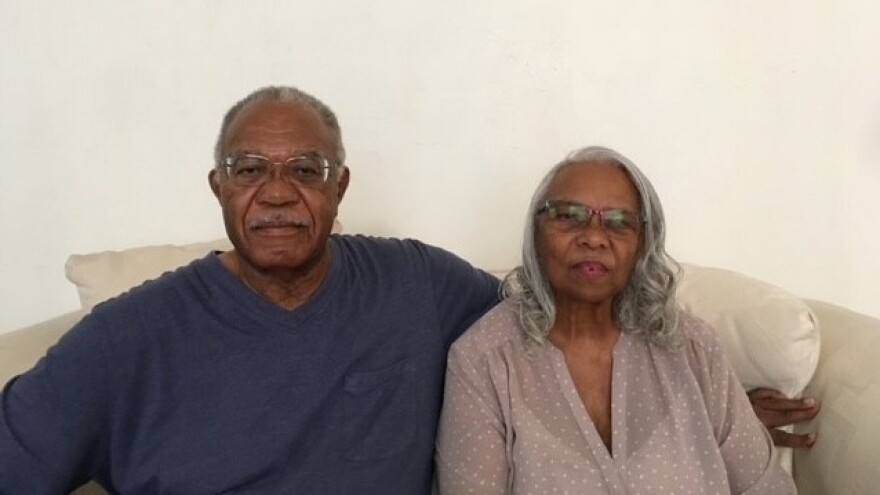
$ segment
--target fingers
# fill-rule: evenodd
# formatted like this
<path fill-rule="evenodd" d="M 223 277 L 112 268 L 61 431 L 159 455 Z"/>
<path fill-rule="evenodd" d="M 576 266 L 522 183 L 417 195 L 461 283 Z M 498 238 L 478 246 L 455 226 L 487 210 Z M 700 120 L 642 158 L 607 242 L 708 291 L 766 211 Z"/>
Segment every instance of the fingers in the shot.
<path fill-rule="evenodd" d="M 789 410 L 781 413 L 780 421 L 784 421 L 783 425 L 792 424 L 810 420 L 816 417 L 819 411 L 819 407 L 817 406 L 812 408 L 796 410 Z"/>
<path fill-rule="evenodd" d="M 813 398 L 789 399 L 784 394 L 777 390 L 765 388 L 757 388 L 747 392 L 750 401 L 758 417 L 768 430 L 775 445 L 780 447 L 803 448 L 810 448 L 815 444 L 817 437 L 815 433 L 803 434 L 792 434 L 776 428 L 810 420 L 816 417 L 821 407 L 820 402 Z"/>
<path fill-rule="evenodd" d="M 810 410 L 814 409 L 818 410 L 818 402 L 813 398 L 790 399 L 784 398 L 763 398 L 752 403 L 766 409 L 782 411 Z"/>
<path fill-rule="evenodd" d="M 771 429 L 769 432 L 774 444 L 779 447 L 804 448 L 811 448 L 815 443 L 817 439 L 817 435 L 815 433 L 803 434 L 796 434 L 788 433 L 782 430 L 776 429 Z"/>
<path fill-rule="evenodd" d="M 818 405 L 812 408 L 804 409 L 773 409 L 761 407 L 761 404 L 755 404 L 755 412 L 761 422 L 769 429 L 807 421 L 815 418 L 819 411 Z"/>
<path fill-rule="evenodd" d="M 818 412 L 819 406 L 819 401 L 811 397 L 792 399 L 788 398 L 780 392 L 775 390 L 760 388 L 749 391 L 748 394 L 750 401 L 754 407 L 774 411 L 788 411 L 803 410 L 812 412 L 807 419 L 814 416 Z"/>
<path fill-rule="evenodd" d="M 774 389 L 764 388 L 755 388 L 747 392 L 748 397 L 753 403 L 757 400 L 761 399 L 774 398 L 787 398 L 782 392 Z"/>

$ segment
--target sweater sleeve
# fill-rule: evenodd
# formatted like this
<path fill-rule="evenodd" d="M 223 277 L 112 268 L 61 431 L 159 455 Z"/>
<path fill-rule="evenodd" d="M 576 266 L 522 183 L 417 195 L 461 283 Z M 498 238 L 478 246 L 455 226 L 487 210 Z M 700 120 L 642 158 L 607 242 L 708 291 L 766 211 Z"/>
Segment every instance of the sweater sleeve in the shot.
<path fill-rule="evenodd" d="M 458 337 L 479 318 L 500 301 L 499 280 L 492 275 L 474 267 L 466 261 L 451 253 L 442 249 L 418 243 L 428 260 L 428 277 L 431 281 L 438 316 L 444 320 L 444 325 L 450 333 L 446 337 L 449 344 Z"/>
<path fill-rule="evenodd" d="M 0 395 L 0 493 L 54 494 L 65 493 L 86 482 L 93 476 L 99 454 L 100 434 L 106 409 L 106 383 L 104 374 L 107 367 L 102 358 L 101 343 L 96 337 L 95 318 L 87 317 L 72 329 L 29 371 L 11 380 Z"/>

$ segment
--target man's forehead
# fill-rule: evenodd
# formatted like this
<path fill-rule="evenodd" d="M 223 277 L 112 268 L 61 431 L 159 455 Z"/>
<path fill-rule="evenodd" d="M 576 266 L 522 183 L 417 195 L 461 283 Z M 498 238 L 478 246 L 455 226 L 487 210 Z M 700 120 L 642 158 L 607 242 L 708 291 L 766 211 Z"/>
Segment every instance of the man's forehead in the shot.
<path fill-rule="evenodd" d="M 297 122 L 301 124 L 311 124 L 317 126 L 323 126 L 323 122 L 316 110 L 303 103 L 287 101 L 258 101 L 249 104 L 242 109 L 230 124 L 230 128 L 236 127 L 240 128 L 244 126 L 249 127 L 255 126 L 264 127 L 284 125 L 286 123 Z"/>
<path fill-rule="evenodd" d="M 262 101 L 249 104 L 239 112 L 230 124 L 227 134 L 226 146 L 241 140 L 247 140 L 254 137 L 267 137 L 301 139 L 309 141 L 322 141 L 328 144 L 332 141 L 331 133 L 316 110 L 302 103 L 285 101 Z"/>

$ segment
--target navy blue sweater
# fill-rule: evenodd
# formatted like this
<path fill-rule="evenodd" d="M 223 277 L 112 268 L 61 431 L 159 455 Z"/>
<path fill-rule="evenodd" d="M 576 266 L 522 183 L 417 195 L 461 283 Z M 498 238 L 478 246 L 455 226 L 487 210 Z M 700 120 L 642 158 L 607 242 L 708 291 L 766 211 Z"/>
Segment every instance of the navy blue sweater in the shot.
<path fill-rule="evenodd" d="M 67 334 L 34 369 L 9 383 L 0 399 L 0 494 L 58 494 L 93 477 L 112 491 L 128 494 L 304 493 L 309 494 L 417 494 L 430 492 L 432 453 L 448 346 L 466 327 L 497 301 L 497 280 L 447 252 L 418 242 L 336 235 L 330 239 L 332 259 L 329 275 L 311 301 L 294 311 L 281 310 L 244 286 L 212 254 L 99 306 Z"/>

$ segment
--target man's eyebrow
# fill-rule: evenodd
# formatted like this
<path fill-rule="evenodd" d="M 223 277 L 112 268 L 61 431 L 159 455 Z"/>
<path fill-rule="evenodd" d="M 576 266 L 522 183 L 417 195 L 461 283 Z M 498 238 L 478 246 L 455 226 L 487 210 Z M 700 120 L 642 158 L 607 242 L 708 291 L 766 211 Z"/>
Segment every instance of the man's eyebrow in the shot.
<path fill-rule="evenodd" d="M 244 155 L 252 155 L 261 156 L 263 155 L 259 152 L 255 150 L 247 149 L 235 149 L 237 150 L 230 151 L 227 156 Z"/>

